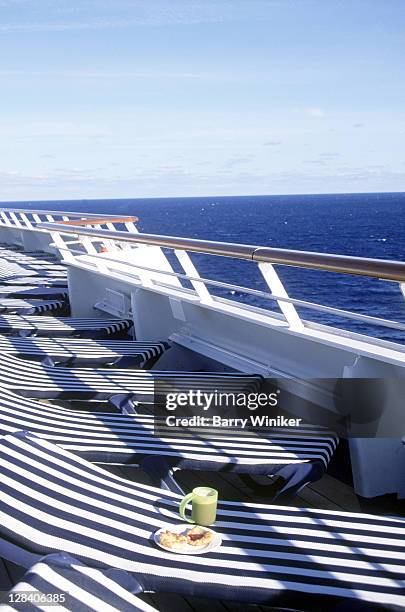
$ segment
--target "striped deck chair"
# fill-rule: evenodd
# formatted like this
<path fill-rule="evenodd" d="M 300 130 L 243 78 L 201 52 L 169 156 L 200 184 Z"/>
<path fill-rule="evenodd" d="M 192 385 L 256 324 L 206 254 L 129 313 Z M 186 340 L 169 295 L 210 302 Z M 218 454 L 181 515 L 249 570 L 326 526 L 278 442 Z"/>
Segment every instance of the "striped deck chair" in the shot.
<path fill-rule="evenodd" d="M 165 342 L 149 342 L 126 340 L 95 340 L 84 338 L 61 338 L 29 337 L 25 338 L 0 335 L 0 353 L 14 354 L 20 357 L 40 361 L 45 361 L 49 364 L 80 365 L 104 365 L 109 364 L 119 367 L 137 367 L 148 368 L 159 359 L 162 354 L 171 346 Z"/>
<path fill-rule="evenodd" d="M 19 267 L 36 270 L 44 269 L 49 270 L 58 270 L 65 271 L 66 267 L 58 261 L 52 260 L 53 261 L 28 256 L 15 258 L 11 261 L 8 257 L 3 257 L 0 253 L 0 268 L 11 266 Z"/>
<path fill-rule="evenodd" d="M 45 259 L 38 257 L 32 257 L 26 256 L 24 257 L 20 255 L 17 257 L 12 257 L 6 256 L 2 253 L 0 253 L 0 267 L 8 264 L 13 265 L 24 267 L 31 267 L 31 265 L 35 269 L 42 267 L 51 269 L 54 268 L 59 269 L 63 269 L 62 264 L 58 260 L 54 259 Z"/>
<path fill-rule="evenodd" d="M 38 269 L 37 270 L 31 269 L 17 265 L 0 265 L 0 281 L 3 282 L 17 279 L 18 278 L 28 278 L 27 285 L 31 282 L 30 278 L 41 277 L 62 280 L 62 279 L 66 281 L 67 274 L 66 270 L 56 270 L 44 268 Z"/>
<path fill-rule="evenodd" d="M 208 431 L 174 428 L 165 425 L 164 419 L 150 415 L 126 415 L 107 412 L 89 412 L 67 409 L 59 406 L 46 404 L 20 396 L 0 386 L 0 436 L 25 429 L 95 463 L 141 464 L 156 485 L 173 488 L 175 469 L 224 471 L 242 474 L 276 475 L 284 480 L 283 484 L 275 493 L 274 499 L 290 499 L 304 486 L 319 479 L 325 471 L 338 443 L 337 435 L 322 428 L 312 426 L 300 427 L 296 431 L 285 428 L 231 430 L 211 427 Z M 176 490 L 181 493 L 181 488 L 176 484 Z"/>
<path fill-rule="evenodd" d="M 0 284 L 3 285 L 9 284 L 10 285 L 34 285 L 32 284 L 43 286 L 67 286 L 67 275 L 58 272 L 52 273 L 48 273 L 44 272 L 40 274 L 33 273 L 26 270 L 21 272 L 11 271 L 5 273 L 0 270 Z"/>
<path fill-rule="evenodd" d="M 4 247 L 0 246 L 0 259 L 4 259 L 12 263 L 21 261 L 25 262 L 27 261 L 29 262 L 35 260 L 41 262 L 45 261 L 48 262 L 60 263 L 59 258 L 54 254 L 48 252 L 42 251 L 26 251 L 21 248 L 20 249 L 9 247 Z"/>
<path fill-rule="evenodd" d="M 29 300 L 27 299 L 1 298 L 0 296 L 0 313 L 27 315 L 31 315 L 42 314 L 46 312 L 54 312 L 57 314 L 61 314 L 65 309 L 66 311 L 67 304 L 65 300 L 49 299 L 50 300 L 33 299 Z"/>
<path fill-rule="evenodd" d="M 0 333 L 5 333 L 13 335 L 28 336 L 36 335 L 41 336 L 61 337 L 84 334 L 88 337 L 104 337 L 124 332 L 130 329 L 133 324 L 132 320 L 108 319 L 97 318 L 93 319 L 68 317 L 60 317 L 40 316 L 0 315 Z"/>
<path fill-rule="evenodd" d="M 38 275 L 39 274 L 44 276 L 51 275 L 58 275 L 56 276 L 66 275 L 66 266 L 51 263 L 47 264 L 38 264 L 34 263 L 30 264 L 11 263 L 0 259 L 0 276 L 5 277 L 13 275 L 20 276 Z"/>
<path fill-rule="evenodd" d="M 0 355 L 0 385 L 27 397 L 46 398 L 89 399 L 108 399 L 117 394 L 129 394 L 138 402 L 146 404 L 154 404 L 155 380 L 163 381 L 177 392 L 193 389 L 205 392 L 213 392 L 217 391 L 239 393 L 258 392 L 262 383 L 263 377 L 256 375 L 233 373 L 143 370 L 109 369 L 87 369 L 47 366 L 34 362 L 20 359 L 12 355 Z"/>
<path fill-rule="evenodd" d="M 2 259 L 12 263 L 29 263 L 33 262 L 44 263 L 52 263 L 61 264 L 58 258 L 52 254 L 38 251 L 39 252 L 30 252 L 22 251 L 24 252 L 8 251 L 0 248 L 0 259 Z"/>
<path fill-rule="evenodd" d="M 4 298 L 13 298 L 54 299 L 63 299 L 67 300 L 68 296 L 68 292 L 67 288 L 59 287 L 44 287 L 32 285 L 25 286 L 13 285 L 6 286 L 0 286 L 0 301 Z"/>
<path fill-rule="evenodd" d="M 122 479 L 47 441 L 22 431 L 0 438 L 0 556 L 29 568 L 40 556 L 58 551 L 73 555 L 87 565 L 101 570 L 111 567 L 129 572 L 137 578 L 144 589 L 262 604 L 306 610 L 326 610 L 334 606 L 363 604 L 364 610 L 403 610 L 405 606 L 405 519 L 358 513 L 234 502 L 219 502 L 215 530 L 223 537 L 221 547 L 204 555 L 181 555 L 163 551 L 154 545 L 152 537 L 157 528 L 179 524 L 178 506 L 182 497 L 173 492 Z"/>
<path fill-rule="evenodd" d="M 16 255 L 20 254 L 22 255 L 27 254 L 35 256 L 42 255 L 52 257 L 56 257 L 52 253 L 48 253 L 47 251 L 38 250 L 32 251 L 26 251 L 21 245 L 11 244 L 0 243 L 0 253 L 4 252 L 12 254 L 15 253 Z"/>
<path fill-rule="evenodd" d="M 8 281 L 12 281 L 15 285 L 14 281 L 20 278 L 26 279 L 24 283 L 28 285 L 32 283 L 34 278 L 38 277 L 52 280 L 61 282 L 63 280 L 66 286 L 67 280 L 67 274 L 59 271 L 46 270 L 36 271 L 25 269 L 20 268 L 18 269 L 14 269 L 0 270 L 0 282 L 4 283 Z"/>
<path fill-rule="evenodd" d="M 51 260 L 57 260 L 57 256 L 53 254 L 45 251 L 36 250 L 38 251 L 28 251 L 9 248 L 4 247 L 0 247 L 0 257 L 9 257 L 11 258 L 26 257 L 43 258 Z"/>
<path fill-rule="evenodd" d="M 43 557 L 30 568 L 21 580 L 7 593 L 0 598 L 1 608 L 4 612 L 13 611 L 35 612 L 40 610 L 53 609 L 63 610 L 71 612 L 102 612 L 158 612 L 154 608 L 140 599 L 137 594 L 141 592 L 142 588 L 138 581 L 127 572 L 111 568 L 104 571 L 88 567 L 73 557 L 64 553 L 55 553 Z M 21 603 L 21 598 L 26 597 L 31 598 L 28 603 Z"/>
<path fill-rule="evenodd" d="M 67 281 L 66 277 L 60 277 L 62 278 L 46 276 L 48 277 L 40 276 L 24 276 L 20 277 L 13 277 L 0 279 L 1 284 L 4 286 L 20 286 L 24 287 L 29 285 L 31 286 L 33 285 L 37 287 L 62 287 L 67 289 Z"/>

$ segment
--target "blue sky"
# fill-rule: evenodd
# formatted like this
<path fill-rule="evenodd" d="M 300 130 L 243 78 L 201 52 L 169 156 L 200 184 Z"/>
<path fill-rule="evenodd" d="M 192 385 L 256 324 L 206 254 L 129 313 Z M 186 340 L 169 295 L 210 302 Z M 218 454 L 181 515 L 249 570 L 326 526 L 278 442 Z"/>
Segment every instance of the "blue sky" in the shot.
<path fill-rule="evenodd" d="M 182 196 L 387 191 L 405 191 L 405 1 L 399 0 L 0 0 L 0 200 Z"/>

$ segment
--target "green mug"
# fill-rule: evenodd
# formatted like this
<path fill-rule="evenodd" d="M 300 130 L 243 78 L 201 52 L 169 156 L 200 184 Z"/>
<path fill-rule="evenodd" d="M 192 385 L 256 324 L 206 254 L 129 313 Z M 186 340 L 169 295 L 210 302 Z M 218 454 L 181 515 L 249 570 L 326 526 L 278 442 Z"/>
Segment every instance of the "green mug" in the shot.
<path fill-rule="evenodd" d="M 179 513 L 182 519 L 191 523 L 195 523 L 202 526 L 208 526 L 215 522 L 216 516 L 218 493 L 215 489 L 208 487 L 198 487 L 193 489 L 193 491 L 184 497 L 180 504 Z M 185 514 L 186 505 L 191 501 L 192 503 L 192 514 L 190 519 Z"/>

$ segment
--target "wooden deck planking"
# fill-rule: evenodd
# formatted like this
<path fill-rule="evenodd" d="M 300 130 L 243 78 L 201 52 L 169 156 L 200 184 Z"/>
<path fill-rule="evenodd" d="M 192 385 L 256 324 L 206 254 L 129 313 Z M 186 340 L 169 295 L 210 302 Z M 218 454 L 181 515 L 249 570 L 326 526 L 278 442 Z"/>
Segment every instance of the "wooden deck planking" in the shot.
<path fill-rule="evenodd" d="M 298 496 L 301 501 L 315 507 L 332 510 L 361 511 L 361 507 L 358 499 L 352 487 L 327 474 L 325 474 L 320 480 L 307 486 L 300 492 Z"/>
<path fill-rule="evenodd" d="M 333 510 L 362 511 L 362 506 L 352 487 L 327 474 L 325 474 L 320 480 L 307 486 L 298 494 L 294 505 Z M 269 496 L 264 493 L 259 495 L 243 483 L 237 474 L 228 474 L 223 472 L 187 471 L 176 471 L 176 478 L 178 482 L 186 492 L 197 486 L 209 485 L 219 490 L 219 499 L 232 501 L 251 502 L 265 504 L 269 503 Z M 146 483 L 150 482 L 147 476 L 140 469 L 133 467 L 104 466 L 104 468 L 130 480 Z M 377 513 L 378 509 L 378 499 L 375 504 Z"/>
<path fill-rule="evenodd" d="M 179 595 L 171 593 L 160 593 L 158 594 L 148 594 L 149 599 L 148 602 L 152 605 L 158 610 L 164 612 L 194 612 L 192 607 L 187 599 Z"/>

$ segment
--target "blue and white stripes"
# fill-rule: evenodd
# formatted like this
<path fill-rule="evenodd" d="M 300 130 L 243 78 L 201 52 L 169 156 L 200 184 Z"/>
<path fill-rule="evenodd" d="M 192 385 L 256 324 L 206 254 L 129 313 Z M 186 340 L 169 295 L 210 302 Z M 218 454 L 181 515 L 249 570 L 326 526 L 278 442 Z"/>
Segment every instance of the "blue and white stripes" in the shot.
<path fill-rule="evenodd" d="M 158 358 L 170 347 L 166 342 L 147 342 L 127 340 L 102 340 L 83 338 L 73 338 L 31 337 L 25 338 L 0 335 L 0 353 L 12 354 L 25 358 L 42 360 L 48 356 L 57 362 L 90 362 L 109 363 L 117 361 L 120 357 L 130 357 L 136 359 L 136 363 L 140 366 Z"/>
<path fill-rule="evenodd" d="M 16 335 L 22 332 L 29 334 L 36 335 L 58 337 L 82 334 L 99 334 L 101 337 L 115 334 L 129 329 L 133 324 L 132 320 L 108 319 L 97 318 L 92 319 L 65 317 L 30 316 L 8 315 L 0 315 L 0 333 L 4 333 Z"/>
<path fill-rule="evenodd" d="M 64 553 L 56 553 L 45 556 L 28 570 L 20 582 L 16 584 L 11 591 L 3 596 L 0 609 L 9 612 L 13 611 L 34 612 L 41 610 L 63 610 L 73 612 L 157 612 L 154 608 L 143 601 L 136 595 L 141 589 L 139 583 L 130 575 L 126 572 L 112 569 L 103 572 L 94 568 L 88 567 L 76 559 Z"/>
<path fill-rule="evenodd" d="M 83 399 L 109 399 L 113 394 L 132 393 L 139 402 L 153 402 L 156 380 L 172 386 L 173 390 L 180 391 L 192 388 L 207 392 L 218 390 L 232 392 L 251 392 L 258 391 L 262 382 L 262 376 L 234 373 L 198 372 L 143 370 L 66 368 L 68 367 L 51 367 L 20 359 L 12 355 L 2 354 L 0 358 L 0 385 L 28 397 L 49 398 L 61 397 Z"/>
<path fill-rule="evenodd" d="M 4 436 L 0 441 L 0 536 L 17 546 L 40 556 L 57 551 L 65 552 L 98 569 L 112 567 L 130 572 L 148 589 L 179 592 L 183 594 L 226 598 L 234 600 L 304 608 L 323 609 L 325 600 L 356 600 L 394 610 L 405 606 L 405 519 L 332 511 L 227 502 L 220 503 L 215 528 L 222 535 L 223 545 L 217 550 L 202 556 L 175 555 L 156 548 L 150 538 L 157 528 L 178 523 L 179 495 L 119 478 L 45 440 L 24 433 Z"/>
<path fill-rule="evenodd" d="M 296 433 L 283 429 L 272 428 L 266 431 L 236 430 L 229 431 L 219 428 L 210 428 L 207 434 L 198 429 L 194 432 L 174 430 L 150 415 L 124 415 L 105 412 L 88 412 L 81 410 L 73 410 L 32 400 L 19 396 L 0 386 L 0 435 L 25 429 L 91 461 L 99 462 L 138 463 L 144 458 L 152 456 L 165 457 L 171 464 L 190 469 L 222 469 L 260 474 L 274 473 L 280 466 L 319 462 L 325 470 L 336 448 L 338 440 L 335 434 L 312 426 L 303 427 Z M 155 426 L 159 424 L 159 436 Z"/>

